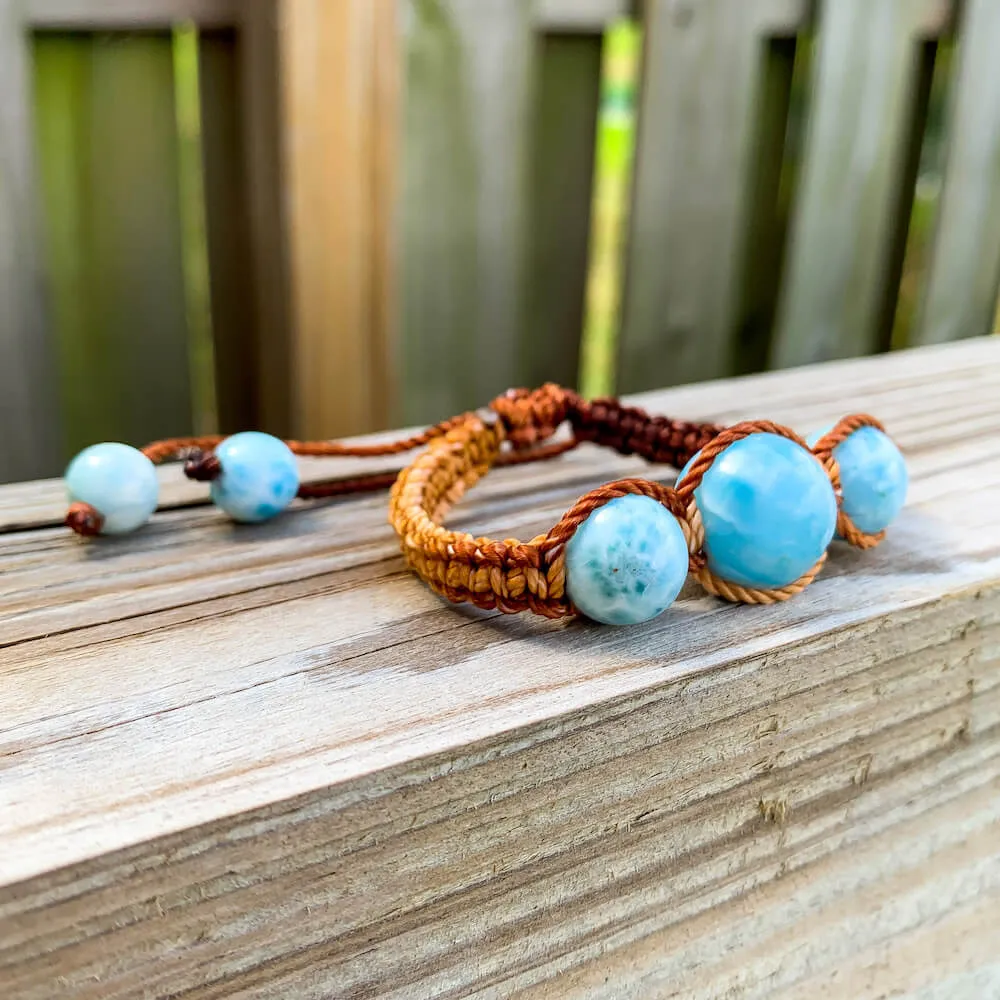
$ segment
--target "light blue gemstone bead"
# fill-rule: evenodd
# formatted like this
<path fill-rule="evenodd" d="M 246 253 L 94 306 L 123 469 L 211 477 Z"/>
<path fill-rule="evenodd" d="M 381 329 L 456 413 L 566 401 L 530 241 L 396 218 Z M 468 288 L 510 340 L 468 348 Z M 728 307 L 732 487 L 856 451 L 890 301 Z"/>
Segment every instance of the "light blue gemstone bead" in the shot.
<path fill-rule="evenodd" d="M 216 446 L 215 454 L 221 464 L 222 474 L 211 483 L 210 493 L 212 500 L 235 521 L 252 523 L 264 521 L 283 511 L 296 496 L 299 485 L 299 475 L 294 455 L 284 442 L 273 436 L 257 431 L 235 433 Z"/>
<path fill-rule="evenodd" d="M 627 495 L 610 501 L 597 509 L 577 528 L 566 547 L 566 575 L 568 595 L 577 608 L 590 619 L 607 624 L 631 624 L 646 621 L 659 615 L 673 602 L 684 583 L 688 569 L 688 552 L 683 533 L 675 517 L 657 501 L 641 495 Z"/>
<path fill-rule="evenodd" d="M 102 534 L 121 534 L 133 531 L 146 522 L 157 507 L 159 486 L 154 464 L 140 451 L 123 443 L 106 442 L 89 446 L 73 458 L 65 473 L 65 482 L 70 501 L 88 503 L 103 516 Z"/>
<path fill-rule="evenodd" d="M 828 547 L 836 528 L 837 504 L 832 486 L 820 462 L 800 445 L 779 435 L 760 431 L 734 443 L 717 456 L 695 493 L 705 532 L 705 550 L 709 569 L 724 580 L 744 586 L 766 589 L 783 587 L 795 581 L 812 567 Z M 679 486 L 697 455 L 686 464 L 678 480 Z"/>
<path fill-rule="evenodd" d="M 843 509 L 861 531 L 874 535 L 887 528 L 895 519 L 905 504 L 908 487 L 908 472 L 903 455 L 888 435 L 876 428 L 865 426 L 855 431 L 832 451 L 840 469 Z M 832 425 L 807 437 L 810 446 L 831 429 Z"/>

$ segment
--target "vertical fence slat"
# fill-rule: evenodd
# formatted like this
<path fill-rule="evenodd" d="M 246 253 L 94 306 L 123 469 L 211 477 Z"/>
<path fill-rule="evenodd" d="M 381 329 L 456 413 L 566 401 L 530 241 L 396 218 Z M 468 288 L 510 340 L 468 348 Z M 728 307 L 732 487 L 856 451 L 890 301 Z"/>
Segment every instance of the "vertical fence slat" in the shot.
<path fill-rule="evenodd" d="M 948 125 L 948 148 L 939 212 L 921 314 L 909 343 L 925 345 L 993 332 L 1000 270 L 1000 61 L 996 46 L 1000 33 L 1000 6 L 993 0 L 966 0 L 958 51 L 958 63 Z"/>
<path fill-rule="evenodd" d="M 577 384 L 586 292 L 591 201 L 601 67 L 601 35 L 545 35 L 539 54 L 539 79 L 532 151 L 531 214 L 527 307 L 520 335 L 519 381 L 532 385 L 551 380 L 571 386 Z"/>
<path fill-rule="evenodd" d="M 771 357 L 774 365 L 785 366 L 877 352 L 888 343 L 892 320 L 892 285 L 897 242 L 904 239 L 911 199 L 901 199 L 913 143 L 919 142 L 913 107 L 925 98 L 921 81 L 924 34 L 941 9 L 940 0 L 825 0 L 819 8 L 818 49 L 797 202 L 791 227 L 778 324 Z"/>
<path fill-rule="evenodd" d="M 218 428 L 223 434 L 259 426 L 259 413 L 257 404 L 258 332 L 252 298 L 247 292 L 253 284 L 248 208 L 249 202 L 243 121 L 239 111 L 241 84 L 237 33 L 231 29 L 202 32 L 199 39 L 203 162 L 210 278 Z"/>
<path fill-rule="evenodd" d="M 249 195 L 247 213 L 252 282 L 244 291 L 255 317 L 257 364 L 257 425 L 270 433 L 286 437 L 293 433 L 292 418 L 290 286 L 289 253 L 284 171 L 281 153 L 281 108 L 279 66 L 279 0 L 258 0 L 245 6 L 239 33 L 239 71 L 245 169 Z"/>
<path fill-rule="evenodd" d="M 189 432 L 192 421 L 178 175 L 178 151 L 170 35 L 101 36 L 43 35 L 36 42 L 37 115 L 54 331 L 60 359 L 65 441 L 69 451 L 107 437 L 134 443 Z"/>
<path fill-rule="evenodd" d="M 731 3 L 726 0 L 648 0 L 634 195 L 626 271 L 619 389 L 630 391 L 730 374 L 738 364 L 736 339 L 742 302 L 742 277 L 747 251 L 746 238 L 757 159 L 774 154 L 760 147 L 762 137 L 781 143 L 782 130 L 759 131 L 766 117 L 761 101 L 773 98 L 773 88 L 765 87 L 768 38 L 793 33 L 806 15 L 804 2 Z"/>
<path fill-rule="evenodd" d="M 735 357 L 735 371 L 739 373 L 756 372 L 766 367 L 777 302 L 787 223 L 787 197 L 781 198 L 781 185 L 786 133 L 792 92 L 796 47 L 795 38 L 770 38 L 765 49 L 765 65 L 757 121 L 754 126 L 759 152 L 756 158 L 749 188 L 749 206 L 746 217 L 746 248 Z"/>
<path fill-rule="evenodd" d="M 284 149 L 288 198 L 292 285 L 294 408 L 299 433 L 311 435 L 345 435 L 384 425 L 388 414 L 377 411 L 377 403 L 388 395 L 378 384 L 388 373 L 379 369 L 376 343 L 386 332 L 375 330 L 378 240 L 375 231 L 378 129 L 392 127 L 392 107 L 379 107 L 377 10 L 389 0 L 345 0 L 334 5 L 321 0 L 283 0 L 281 27 Z"/>
<path fill-rule="evenodd" d="M 53 361 L 44 308 L 44 289 L 38 245 L 39 221 L 37 217 L 36 164 L 33 147 L 29 53 L 25 28 L 16 13 L 20 5 L 12 0 L 0 0 L 0 425 L 3 429 L 0 444 L 0 482 L 57 474 L 62 469 Z"/>
<path fill-rule="evenodd" d="M 409 0 L 406 4 L 407 90 L 404 126 L 402 325 L 403 421 L 408 422 L 435 420 L 483 401 L 519 380 L 518 349 L 525 299 L 534 49 L 530 0 Z"/>

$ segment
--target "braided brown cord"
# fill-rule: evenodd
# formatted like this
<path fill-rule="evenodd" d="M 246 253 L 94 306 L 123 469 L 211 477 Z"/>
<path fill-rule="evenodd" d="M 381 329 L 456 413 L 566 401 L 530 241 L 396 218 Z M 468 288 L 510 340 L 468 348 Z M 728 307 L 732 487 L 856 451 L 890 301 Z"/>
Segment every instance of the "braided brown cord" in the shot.
<path fill-rule="evenodd" d="M 300 498 L 316 499 L 384 489 L 392 486 L 399 474 L 394 471 L 373 473 L 352 477 L 300 484 L 298 492 Z M 495 466 L 502 466 L 524 464 L 548 459 L 564 453 L 576 447 L 578 443 L 574 438 L 563 442 L 552 443 L 529 450 L 517 452 L 501 453 L 495 462 Z"/>
<path fill-rule="evenodd" d="M 407 437 L 380 443 L 350 445 L 337 441 L 302 441 L 291 439 L 284 442 L 294 454 L 304 457 L 377 457 L 402 453 L 422 446 L 463 420 L 464 414 L 446 420 Z M 198 437 L 179 437 L 150 443 L 140 450 L 155 464 L 180 459 L 197 461 L 225 440 L 225 435 L 207 435 Z"/>
<path fill-rule="evenodd" d="M 625 406 L 615 399 L 598 399 L 589 403 L 581 402 L 570 418 L 575 434 L 579 439 L 611 448 L 624 455 L 635 454 L 653 463 L 682 468 L 689 459 L 725 429 L 721 424 L 683 421 L 661 416 L 651 416 L 641 409 Z"/>
<path fill-rule="evenodd" d="M 565 550 L 577 527 L 599 506 L 625 494 L 645 494 L 668 508 L 679 521 L 688 545 L 690 570 L 709 593 L 732 602 L 766 604 L 787 600 L 806 589 L 827 561 L 825 552 L 802 577 L 784 587 L 771 589 L 746 587 L 718 577 L 708 568 L 703 525 L 694 494 L 714 460 L 730 445 L 752 434 L 764 432 L 783 436 L 811 452 L 826 470 L 838 501 L 838 530 L 846 541 L 864 548 L 877 543 L 881 536 L 865 536 L 843 512 L 839 470 L 832 449 L 860 426 L 882 426 L 865 414 L 845 417 L 811 449 L 794 430 L 767 420 L 745 421 L 727 428 L 714 424 L 694 424 L 645 415 L 643 410 L 624 407 L 613 399 L 587 403 L 571 391 L 548 384 L 533 393 L 523 390 L 510 391 L 490 404 L 500 420 L 488 423 L 478 416 L 468 416 L 402 472 L 393 487 L 389 515 L 408 565 L 437 592 L 450 600 L 511 613 L 528 610 L 553 618 L 577 613 L 566 593 Z M 512 538 L 499 541 L 448 530 L 440 523 L 451 506 L 501 458 L 504 440 L 516 448 L 528 448 L 554 434 L 565 420 L 575 431 L 571 445 L 584 439 L 680 467 L 698 453 L 677 490 L 640 477 L 609 482 L 581 497 L 550 531 L 525 543 Z"/>

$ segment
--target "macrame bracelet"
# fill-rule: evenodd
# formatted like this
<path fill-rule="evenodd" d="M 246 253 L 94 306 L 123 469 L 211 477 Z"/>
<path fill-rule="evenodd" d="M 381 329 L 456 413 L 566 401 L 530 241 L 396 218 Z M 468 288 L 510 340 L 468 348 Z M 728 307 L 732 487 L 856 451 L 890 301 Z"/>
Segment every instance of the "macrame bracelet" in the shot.
<path fill-rule="evenodd" d="M 550 383 L 535 390 L 510 390 L 480 412 L 459 415 L 412 436 L 381 444 L 285 441 L 257 432 L 156 442 L 139 451 L 122 444 L 97 444 L 78 455 L 66 472 L 71 503 L 66 523 L 82 536 L 132 531 L 150 517 L 158 502 L 155 464 L 182 459 L 187 477 L 210 482 L 212 500 L 236 521 L 264 521 L 288 506 L 294 497 L 313 498 L 391 486 L 389 516 L 408 566 L 433 590 L 449 600 L 510 613 L 530 611 L 553 619 L 578 613 L 605 623 L 633 623 L 657 616 L 675 599 L 689 573 L 707 592 L 733 602 L 764 604 L 785 600 L 801 592 L 820 573 L 833 535 L 863 550 L 878 544 L 905 501 L 908 479 L 902 455 L 875 417 L 855 413 L 805 440 L 790 428 L 762 419 L 727 426 L 657 417 L 613 399 L 587 401 L 572 391 Z M 645 478 L 615 479 L 584 495 L 546 532 L 527 541 L 490 539 L 448 529 L 442 524 L 448 511 L 491 467 L 551 458 L 586 441 L 682 470 L 673 487 Z M 295 456 L 368 456 L 397 454 L 419 448 L 424 451 L 398 474 L 381 474 L 301 485 Z M 565 425 L 570 436 L 555 440 Z"/>
<path fill-rule="evenodd" d="M 906 469 L 901 455 L 875 418 L 862 414 L 847 416 L 808 443 L 791 429 L 769 421 L 747 421 L 727 428 L 655 418 L 610 399 L 591 403 L 560 387 L 546 386 L 535 392 L 514 391 L 495 400 L 488 415 L 469 415 L 438 438 L 394 481 L 389 512 L 407 563 L 433 590 L 450 600 L 511 613 L 527 610 L 552 618 L 580 613 L 606 623 L 630 623 L 656 617 L 675 599 L 689 571 L 709 593 L 734 602 L 765 604 L 787 599 L 802 591 L 820 573 L 833 533 L 860 549 L 875 546 L 905 499 Z M 493 466 L 505 441 L 519 449 L 548 438 L 564 420 L 570 424 L 574 441 L 590 441 L 678 468 L 685 466 L 675 488 L 637 477 L 611 481 L 582 496 L 550 530 L 527 541 L 485 539 L 447 529 L 441 523 L 451 506 Z M 777 524 L 756 524 L 783 499 L 793 509 Z M 849 442 L 847 486 L 835 454 Z M 780 496 L 799 482 L 808 496 Z M 769 544 L 774 559 L 746 549 Z M 743 496 L 746 517 L 743 524 L 733 522 Z M 783 473 L 777 482 L 774 473 L 761 468 L 761 458 Z"/>

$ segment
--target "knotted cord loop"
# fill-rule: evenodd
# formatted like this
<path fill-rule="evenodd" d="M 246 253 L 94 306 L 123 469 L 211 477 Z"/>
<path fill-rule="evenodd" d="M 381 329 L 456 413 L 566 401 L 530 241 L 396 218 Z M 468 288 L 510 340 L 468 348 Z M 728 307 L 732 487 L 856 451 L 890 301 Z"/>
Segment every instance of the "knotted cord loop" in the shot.
<path fill-rule="evenodd" d="M 576 393 L 552 383 L 547 383 L 537 389 L 531 390 L 520 388 L 510 390 L 494 399 L 490 405 L 504 426 L 507 439 L 515 449 L 530 447 L 553 436 L 569 415 L 578 409 L 580 400 Z"/>

